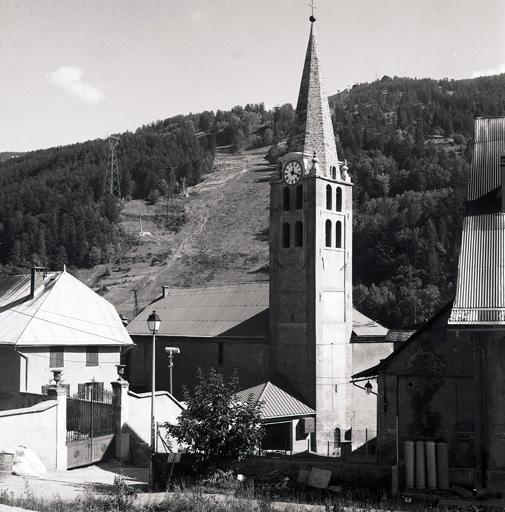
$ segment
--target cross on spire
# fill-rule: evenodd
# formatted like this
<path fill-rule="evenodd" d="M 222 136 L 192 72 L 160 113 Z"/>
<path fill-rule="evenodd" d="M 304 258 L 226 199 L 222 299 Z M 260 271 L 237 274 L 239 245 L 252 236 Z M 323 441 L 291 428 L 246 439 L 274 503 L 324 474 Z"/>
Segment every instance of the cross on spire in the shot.
<path fill-rule="evenodd" d="M 314 16 L 314 10 L 317 9 L 314 4 L 314 0 L 311 0 L 308 4 L 311 8 L 311 15 L 309 19 L 312 23 L 313 22 L 317 19 Z"/>

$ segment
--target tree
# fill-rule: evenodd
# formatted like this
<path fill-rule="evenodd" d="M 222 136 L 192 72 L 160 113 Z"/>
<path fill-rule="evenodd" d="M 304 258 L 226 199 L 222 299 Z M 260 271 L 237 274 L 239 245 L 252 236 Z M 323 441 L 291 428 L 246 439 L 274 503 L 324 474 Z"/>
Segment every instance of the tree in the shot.
<path fill-rule="evenodd" d="M 244 402 L 237 400 L 235 396 L 238 389 L 238 380 L 235 374 L 230 380 L 226 381 L 221 374 L 210 368 L 207 374 L 198 369 L 194 387 L 190 390 L 184 388 L 184 397 L 187 407 L 181 414 L 177 425 L 167 425 L 167 436 L 174 438 L 181 444 L 186 446 L 186 451 L 194 455 L 199 464 L 203 464 L 215 457 L 229 457 L 235 459 L 241 459 L 255 453 L 261 441 L 263 434 L 260 416 L 261 403 L 255 402 L 251 398 Z"/>

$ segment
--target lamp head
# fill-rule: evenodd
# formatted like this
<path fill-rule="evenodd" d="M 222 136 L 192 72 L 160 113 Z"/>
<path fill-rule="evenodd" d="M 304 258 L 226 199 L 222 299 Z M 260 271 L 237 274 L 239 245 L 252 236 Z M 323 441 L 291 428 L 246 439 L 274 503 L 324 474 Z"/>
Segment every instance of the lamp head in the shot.
<path fill-rule="evenodd" d="M 159 315 L 153 309 L 153 311 L 149 316 L 147 320 L 148 327 L 151 332 L 154 333 L 158 332 L 159 328 L 160 328 L 161 322 Z"/>
<path fill-rule="evenodd" d="M 372 391 L 372 385 L 369 380 L 368 382 L 367 380 L 367 382 L 364 387 L 367 394 L 370 394 Z"/>
<path fill-rule="evenodd" d="M 178 347 L 165 347 L 165 351 L 167 355 L 176 354 L 180 354 L 180 348 Z"/>

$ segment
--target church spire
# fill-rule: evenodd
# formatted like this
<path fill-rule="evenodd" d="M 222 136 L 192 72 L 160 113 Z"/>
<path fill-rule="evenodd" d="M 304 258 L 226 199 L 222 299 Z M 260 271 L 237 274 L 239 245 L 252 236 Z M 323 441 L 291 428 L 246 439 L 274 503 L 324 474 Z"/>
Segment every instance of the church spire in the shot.
<path fill-rule="evenodd" d="M 329 105 L 320 70 L 314 26 L 315 19 L 313 15 L 310 17 L 311 27 L 296 110 L 294 127 L 290 139 L 288 148 L 290 152 L 302 152 L 311 156 L 315 152 L 319 160 L 320 175 L 329 176 L 330 165 L 338 168 L 338 161 Z"/>

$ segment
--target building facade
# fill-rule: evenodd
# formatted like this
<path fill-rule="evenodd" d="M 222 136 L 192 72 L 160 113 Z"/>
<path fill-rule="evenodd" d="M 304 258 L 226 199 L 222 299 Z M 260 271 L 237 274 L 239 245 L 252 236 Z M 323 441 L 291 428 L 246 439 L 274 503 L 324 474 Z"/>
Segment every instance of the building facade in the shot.
<path fill-rule="evenodd" d="M 77 393 L 81 384 L 92 382 L 99 388 L 110 388 L 110 382 L 117 379 L 116 365 L 120 364 L 121 351 L 131 348 L 133 343 L 120 318 L 113 306 L 66 271 L 48 274 L 43 270 L 38 271 L 34 269 L 31 276 L 14 276 L 0 279 L 0 357 L 3 363 L 0 378 L 0 401 L 9 399 L 10 395 L 21 392 L 39 394 L 52 382 L 52 371 L 61 371 L 62 382 L 71 394 Z"/>
<path fill-rule="evenodd" d="M 355 380 L 378 378 L 379 390 L 378 403 L 379 451 L 382 462 L 392 462 L 403 457 L 403 441 L 408 440 L 447 441 L 452 481 L 501 492 L 505 487 L 505 413 L 503 376 L 505 372 L 505 213 L 505 179 L 503 161 L 505 153 L 505 118 L 478 118 L 475 123 L 475 144 L 468 187 L 455 299 L 443 308 L 395 352 L 376 366 L 354 375 Z"/>

